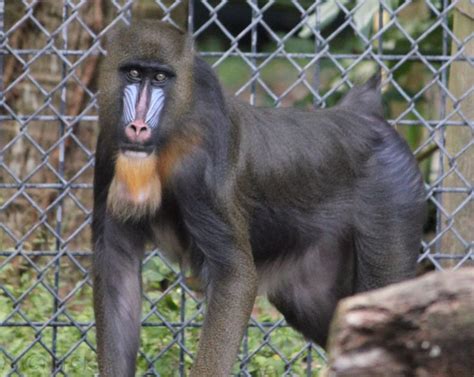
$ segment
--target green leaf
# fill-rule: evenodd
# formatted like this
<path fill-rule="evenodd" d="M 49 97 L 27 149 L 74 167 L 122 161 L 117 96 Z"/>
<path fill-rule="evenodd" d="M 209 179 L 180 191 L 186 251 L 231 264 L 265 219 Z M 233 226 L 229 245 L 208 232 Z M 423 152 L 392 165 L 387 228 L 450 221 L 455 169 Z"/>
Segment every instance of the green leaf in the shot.
<path fill-rule="evenodd" d="M 356 28 L 356 30 L 366 35 L 368 35 L 370 29 L 372 18 L 379 8 L 379 0 L 357 0 L 357 9 L 355 12 L 353 17 Z"/>
<path fill-rule="evenodd" d="M 337 3 L 344 4 L 348 2 L 348 0 L 342 0 L 338 1 L 334 0 L 328 0 L 320 5 L 318 11 L 309 16 L 306 25 L 302 29 L 298 35 L 301 38 L 309 38 L 312 34 L 312 28 L 315 28 L 317 25 L 317 21 L 319 21 L 319 31 L 323 29 L 327 26 L 336 18 L 340 11 L 340 9 Z M 319 16 L 319 20 L 318 20 L 317 16 Z"/>
<path fill-rule="evenodd" d="M 163 300 L 167 308 L 173 311 L 178 311 L 179 309 L 179 305 L 172 299 L 174 298 L 169 295 L 167 295 Z"/>

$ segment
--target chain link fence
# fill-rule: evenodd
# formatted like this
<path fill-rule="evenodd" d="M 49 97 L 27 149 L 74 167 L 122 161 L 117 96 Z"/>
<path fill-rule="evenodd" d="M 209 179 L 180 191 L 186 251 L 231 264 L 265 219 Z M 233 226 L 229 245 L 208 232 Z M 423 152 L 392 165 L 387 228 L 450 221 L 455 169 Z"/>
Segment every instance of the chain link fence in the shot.
<path fill-rule="evenodd" d="M 91 304 L 90 259 L 90 230 L 95 137 L 97 133 L 97 66 L 104 53 L 104 38 L 116 23 L 129 23 L 133 15 L 164 19 L 193 34 L 203 57 L 213 64 L 225 88 L 255 105 L 312 107 L 333 105 L 354 83 L 362 82 L 380 69 L 385 84 L 383 90 L 388 120 L 404 135 L 418 159 L 424 175 L 430 211 L 419 255 L 420 270 L 457 268 L 474 262 L 472 181 L 474 102 L 474 4 L 468 0 L 397 1 L 299 0 L 184 1 L 78 0 L 0 2 L 0 356 L 1 376 L 91 376 L 96 373 L 94 327 Z M 138 363 L 139 375 L 184 376 L 195 352 L 203 310 L 200 294 L 192 290 L 193 281 L 173 265 L 169 265 L 156 250 L 149 252 L 143 264 L 144 294 L 142 341 Z M 324 352 L 288 328 L 279 314 L 263 299 L 258 299 L 234 372 L 244 376 L 317 376 L 324 363 Z"/>

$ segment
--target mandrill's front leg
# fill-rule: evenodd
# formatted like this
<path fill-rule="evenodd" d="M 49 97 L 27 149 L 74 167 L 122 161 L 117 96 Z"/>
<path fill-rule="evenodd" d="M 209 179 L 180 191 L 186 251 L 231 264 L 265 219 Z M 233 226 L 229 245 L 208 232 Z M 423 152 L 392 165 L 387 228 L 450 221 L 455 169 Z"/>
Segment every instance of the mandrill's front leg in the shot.
<path fill-rule="evenodd" d="M 221 216 L 205 206 L 201 204 L 200 211 L 189 212 L 190 216 L 185 220 L 193 237 L 196 250 L 204 259 L 200 266 L 201 276 L 206 286 L 207 309 L 203 326 L 201 333 L 197 355 L 191 371 L 190 377 L 226 377 L 230 375 L 233 364 L 236 360 L 240 344 L 253 307 L 256 295 L 258 282 L 256 269 L 247 235 L 242 229 L 247 227 L 235 225 L 239 216 L 230 216 L 228 221 L 223 221 Z"/>
<path fill-rule="evenodd" d="M 238 351 L 244 332 L 249 320 L 256 293 L 256 275 L 251 258 L 240 257 L 234 262 L 239 263 L 239 269 L 235 268 L 226 275 L 212 277 L 207 292 L 207 309 L 204 323 L 199 343 L 199 349 L 191 373 L 191 377 L 225 377 L 230 375 L 232 366 L 237 357 Z"/>
<path fill-rule="evenodd" d="M 135 365 L 139 342 L 141 307 L 141 286 L 140 267 L 143 250 L 143 237 L 138 229 L 132 229 L 128 226 L 118 223 L 106 215 L 105 218 L 95 219 L 95 227 L 103 228 L 103 233 L 96 239 L 93 266 L 93 289 L 97 336 L 97 348 L 100 377 L 129 377 L 135 375 Z"/>

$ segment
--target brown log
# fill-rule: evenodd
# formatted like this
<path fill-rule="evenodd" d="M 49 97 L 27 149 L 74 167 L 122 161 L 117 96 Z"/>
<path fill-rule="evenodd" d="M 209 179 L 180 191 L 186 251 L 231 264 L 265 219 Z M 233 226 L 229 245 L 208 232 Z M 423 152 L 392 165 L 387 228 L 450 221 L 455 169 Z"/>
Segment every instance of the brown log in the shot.
<path fill-rule="evenodd" d="M 474 268 L 464 268 L 457 271 L 443 272 L 434 272 L 412 280 L 351 297 L 341 301 L 338 307 L 332 324 L 329 342 L 329 363 L 326 376 L 335 377 L 357 376 L 412 377 L 474 377 Z"/>

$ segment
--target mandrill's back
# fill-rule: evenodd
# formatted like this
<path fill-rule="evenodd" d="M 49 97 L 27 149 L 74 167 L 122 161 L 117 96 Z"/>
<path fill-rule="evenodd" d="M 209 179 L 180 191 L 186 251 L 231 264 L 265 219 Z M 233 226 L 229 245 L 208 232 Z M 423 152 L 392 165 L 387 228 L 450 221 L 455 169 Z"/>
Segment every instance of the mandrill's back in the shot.
<path fill-rule="evenodd" d="M 394 167 L 400 166 L 401 171 L 406 170 L 406 164 L 411 166 L 407 169 L 419 176 L 413 156 L 403 140 L 384 119 L 382 107 L 376 79 L 372 79 L 363 86 L 353 88 L 337 106 L 331 108 L 311 111 L 289 108 L 263 108 L 253 107 L 233 99 L 229 99 L 231 111 L 236 114 L 234 124 L 239 131 L 238 135 L 239 141 L 238 167 L 244 172 L 250 172 L 253 179 L 253 184 L 265 191 L 266 178 L 270 176 L 280 177 L 276 181 L 290 186 L 285 189 L 291 191 L 291 186 L 298 186 L 299 177 L 307 183 L 297 188 L 299 193 L 308 191 L 317 200 L 319 194 L 330 188 L 341 190 L 369 172 L 378 163 L 374 161 L 374 155 L 381 154 L 383 161 L 382 165 L 391 164 L 386 155 L 390 154 Z M 311 175 L 316 186 L 308 187 L 307 180 Z"/>
<path fill-rule="evenodd" d="M 230 107 L 239 114 L 240 150 L 237 166 L 247 191 L 243 201 L 252 218 L 252 244 L 256 261 L 281 256 L 279 250 L 300 249 L 306 245 L 325 241 L 326 236 L 351 238 L 362 245 L 368 236 L 378 238 L 372 232 L 381 232 L 381 226 L 387 231 L 387 237 L 397 237 L 404 231 L 401 261 L 394 255 L 394 262 L 401 263 L 405 271 L 399 274 L 412 275 L 424 217 L 424 191 L 422 178 L 413 155 L 403 139 L 383 118 L 383 110 L 376 78 L 362 86 L 353 88 L 337 106 L 327 109 L 308 111 L 290 108 L 255 108 L 233 100 Z M 362 284 L 361 290 L 367 286 L 378 286 L 379 282 Z M 380 238 L 379 247 L 383 249 L 386 238 Z M 258 236 L 269 233 L 274 235 L 264 239 Z"/>

